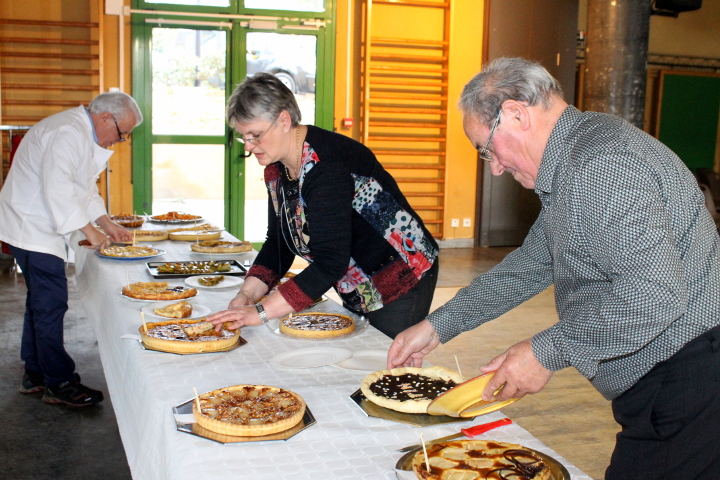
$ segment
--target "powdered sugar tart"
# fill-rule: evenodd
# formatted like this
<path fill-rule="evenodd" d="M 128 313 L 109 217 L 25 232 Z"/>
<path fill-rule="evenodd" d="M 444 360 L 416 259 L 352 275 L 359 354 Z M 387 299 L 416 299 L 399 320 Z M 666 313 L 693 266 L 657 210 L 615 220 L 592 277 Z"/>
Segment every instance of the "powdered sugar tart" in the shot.
<path fill-rule="evenodd" d="M 182 354 L 211 352 L 223 350 L 232 347 L 239 341 L 240 329 L 229 330 L 224 327 L 217 333 L 214 328 L 214 324 L 207 322 L 205 318 L 193 320 L 174 320 L 159 322 L 152 322 L 139 326 L 139 331 L 142 341 L 147 347 L 165 352 Z M 147 331 L 144 330 L 147 325 Z"/>
<path fill-rule="evenodd" d="M 438 366 L 424 368 L 414 367 L 404 367 L 387 370 L 383 370 L 367 375 L 361 383 L 361 390 L 367 399 L 379 406 L 406 413 L 427 413 L 428 405 L 438 396 L 463 381 L 462 376 L 457 372 Z"/>
<path fill-rule="evenodd" d="M 276 387 L 263 385 L 237 385 L 216 390 L 199 395 L 200 409 L 198 410 L 197 402 L 193 402 L 192 410 L 197 423 L 205 429 L 221 434 L 237 436 L 262 436 L 276 433 L 290 429 L 301 421 L 307 405 L 299 394 Z"/>
<path fill-rule="evenodd" d="M 418 479 L 425 480 L 549 480 L 553 478 L 550 464 L 537 452 L 519 445 L 489 440 L 461 440 L 432 444 L 426 448 L 430 466 L 428 471 L 423 450 L 421 449 L 413 456 L 412 468 Z"/>
<path fill-rule="evenodd" d="M 115 257 L 123 257 L 127 258 L 132 257 L 145 257 L 157 255 L 160 251 L 148 246 L 131 245 L 127 246 L 113 246 L 99 250 L 101 255 Z"/>
<path fill-rule="evenodd" d="M 352 332 L 355 328 L 354 320 L 348 316 L 334 313 L 314 312 L 309 313 L 301 313 L 287 316 L 280 321 L 279 328 L 281 333 L 292 336 L 304 338 L 330 338 L 345 335 Z"/>

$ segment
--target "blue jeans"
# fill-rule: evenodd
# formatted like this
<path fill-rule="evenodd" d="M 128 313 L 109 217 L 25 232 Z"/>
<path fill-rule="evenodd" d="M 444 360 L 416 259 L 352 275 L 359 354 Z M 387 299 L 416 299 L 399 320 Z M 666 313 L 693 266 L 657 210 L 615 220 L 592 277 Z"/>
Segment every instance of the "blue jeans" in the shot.
<path fill-rule="evenodd" d="M 10 245 L 11 250 L 18 264 L 22 270 L 27 288 L 26 307 L 21 347 L 21 357 L 25 364 L 26 371 L 43 374 L 46 385 L 54 386 L 74 379 L 75 363 L 65 349 L 63 332 L 64 316 L 68 308 L 68 289 L 64 260 L 53 255 L 26 250 Z"/>

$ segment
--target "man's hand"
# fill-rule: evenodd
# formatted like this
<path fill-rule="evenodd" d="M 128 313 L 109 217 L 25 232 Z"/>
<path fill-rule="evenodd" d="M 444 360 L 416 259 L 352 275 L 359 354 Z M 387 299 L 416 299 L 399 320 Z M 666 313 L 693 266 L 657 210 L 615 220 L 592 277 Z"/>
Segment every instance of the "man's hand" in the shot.
<path fill-rule="evenodd" d="M 488 401 L 493 397 L 493 393 L 504 384 L 504 386 L 497 396 L 498 401 L 513 398 L 520 398 L 529 393 L 537 393 L 547 384 L 554 373 L 542 366 L 537 360 L 532 351 L 530 338 L 511 347 L 502 354 L 490 361 L 487 365 L 480 367 L 482 373 L 495 372 L 494 376 L 488 383 L 482 394 L 483 400 Z"/>
<path fill-rule="evenodd" d="M 132 241 L 133 237 L 131 233 L 125 228 L 112 221 L 107 215 L 103 215 L 96 220 L 96 223 L 102 227 L 107 236 L 114 242 L 125 242 Z"/>
<path fill-rule="evenodd" d="M 88 223 L 88 224 L 79 230 L 84 233 L 87 241 L 90 245 L 86 245 L 86 248 L 91 249 L 101 249 L 109 247 L 111 243 L 110 239 L 103 233 L 93 226 L 92 223 Z"/>
<path fill-rule="evenodd" d="M 434 328 L 426 318 L 425 320 L 401 332 L 395 339 L 389 350 L 387 365 L 389 369 L 404 366 L 409 366 L 422 367 L 423 357 L 439 345 L 440 340 Z"/>

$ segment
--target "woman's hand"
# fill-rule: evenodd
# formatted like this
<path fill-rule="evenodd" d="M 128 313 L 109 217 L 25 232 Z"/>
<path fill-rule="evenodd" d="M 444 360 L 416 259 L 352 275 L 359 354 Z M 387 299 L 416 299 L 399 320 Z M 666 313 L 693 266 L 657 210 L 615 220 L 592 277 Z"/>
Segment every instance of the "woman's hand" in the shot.
<path fill-rule="evenodd" d="M 235 330 L 244 326 L 254 326 L 261 325 L 262 322 L 254 305 L 240 305 L 214 314 L 207 317 L 207 321 L 215 325 L 215 330 L 219 331 L 224 323 L 229 323 L 228 330 Z"/>

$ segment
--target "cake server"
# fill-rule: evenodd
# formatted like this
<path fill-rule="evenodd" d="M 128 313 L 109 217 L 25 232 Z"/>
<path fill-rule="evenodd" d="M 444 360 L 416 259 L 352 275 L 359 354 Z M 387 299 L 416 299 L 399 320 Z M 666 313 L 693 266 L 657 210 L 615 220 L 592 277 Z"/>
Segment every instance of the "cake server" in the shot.
<path fill-rule="evenodd" d="M 440 443 L 457 438 L 464 437 L 472 438 L 495 428 L 505 425 L 511 424 L 513 422 L 508 418 L 503 418 L 503 419 L 470 427 L 465 429 L 461 429 L 461 432 L 426 442 L 425 445 L 428 446 L 433 444 Z M 407 446 L 397 450 L 399 452 L 406 452 L 422 446 L 419 444 Z"/>

